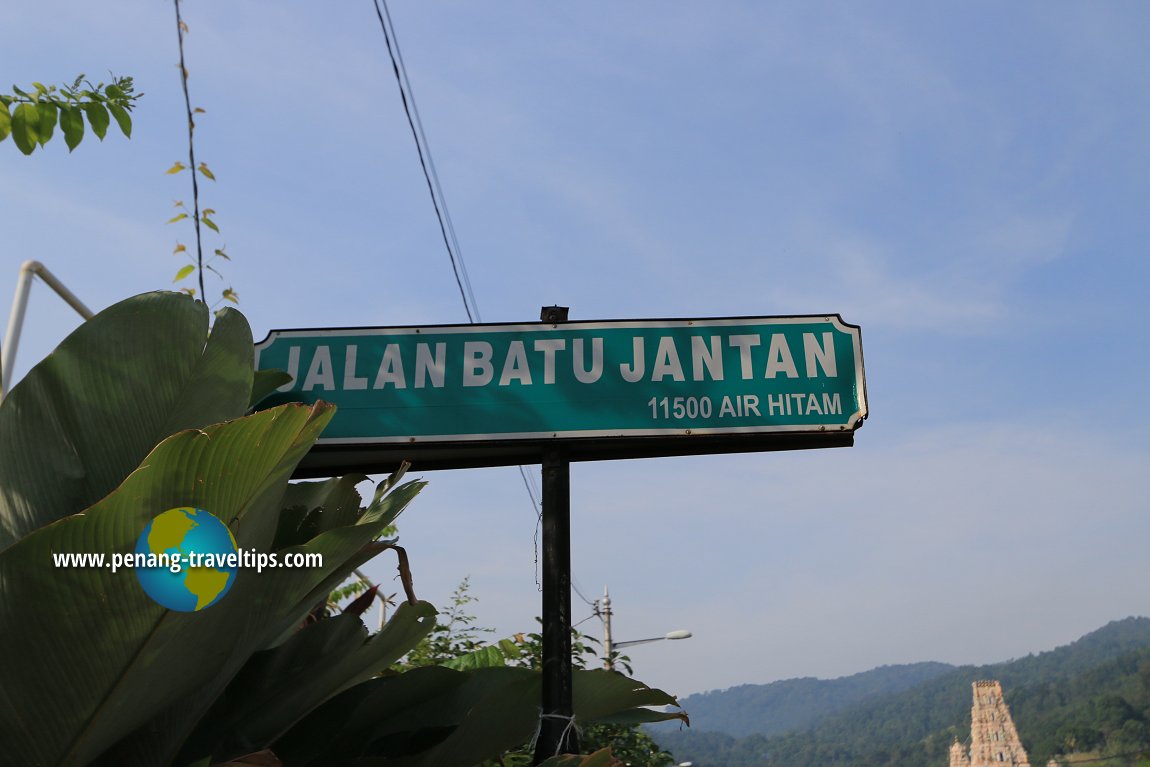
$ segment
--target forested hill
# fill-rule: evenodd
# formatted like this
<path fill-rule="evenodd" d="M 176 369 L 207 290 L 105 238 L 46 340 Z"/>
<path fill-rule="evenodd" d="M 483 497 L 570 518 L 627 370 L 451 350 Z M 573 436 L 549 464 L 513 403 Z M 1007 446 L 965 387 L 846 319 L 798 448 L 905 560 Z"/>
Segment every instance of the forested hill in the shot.
<path fill-rule="evenodd" d="M 1044 764 L 1052 755 L 1077 751 L 1098 751 L 1115 754 L 1150 750 L 1150 618 L 1131 618 L 1113 622 L 1071 644 L 1041 654 L 994 665 L 957 667 L 907 689 L 867 697 L 815 722 L 780 735 L 755 734 L 740 738 L 714 731 L 655 732 L 655 738 L 679 760 L 709 767 L 871 767 L 946 767 L 948 747 L 955 737 L 968 740 L 972 681 L 985 678 L 1000 679 L 1025 746 L 1030 752 L 1030 764 Z M 684 701 L 694 723 L 694 712 L 688 702 Z M 1124 763 L 1120 760 L 1107 763 L 1112 767 Z"/>
<path fill-rule="evenodd" d="M 821 680 L 810 677 L 784 680 L 762 685 L 746 685 L 688 696 L 680 702 L 691 717 L 691 731 L 714 731 L 736 736 L 755 734 L 772 735 L 811 727 L 828 716 L 874 696 L 906 690 L 954 669 L 948 664 L 926 662 L 906 665 L 886 666 L 849 676 L 830 680 Z M 679 730 L 678 723 L 669 722 L 655 728 L 666 731 Z"/>

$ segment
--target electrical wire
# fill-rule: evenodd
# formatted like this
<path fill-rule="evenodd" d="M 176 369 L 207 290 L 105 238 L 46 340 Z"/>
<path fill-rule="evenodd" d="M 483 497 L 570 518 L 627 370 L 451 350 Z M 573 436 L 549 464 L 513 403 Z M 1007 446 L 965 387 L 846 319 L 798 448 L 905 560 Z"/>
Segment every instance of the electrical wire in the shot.
<path fill-rule="evenodd" d="M 469 323 L 474 324 L 482 320 L 458 239 L 414 96 L 395 29 L 386 0 L 373 0 L 376 13 L 385 41 L 407 120 L 415 143 L 421 167 L 433 205 L 443 240 Z M 534 477 L 520 464 L 519 470 L 536 516 L 534 536 L 534 566 L 537 589 L 542 590 L 539 571 L 539 539 L 542 516 L 540 493 L 534 482 Z M 576 585 L 575 592 L 590 606 L 596 606 L 582 594 Z"/>
<path fill-rule="evenodd" d="M 571 583 L 572 587 L 581 600 L 594 610 L 598 610 L 598 603 L 588 599 L 581 591 L 573 576 Z"/>
<path fill-rule="evenodd" d="M 430 149 L 421 128 L 417 128 L 418 113 L 402 61 L 398 53 L 398 42 L 386 8 L 386 0 L 373 0 L 376 12 L 384 37 L 405 112 L 416 146 L 421 168 L 430 194 L 442 237 L 469 322 L 477 322 L 477 312 L 473 314 L 474 298 L 468 299 L 470 283 L 466 289 L 463 282 L 467 274 L 463 268 L 461 253 L 452 247 L 452 239 L 456 240 L 441 190 L 437 196 L 436 189 L 438 181 L 433 182 L 433 171 L 429 169 Z"/>

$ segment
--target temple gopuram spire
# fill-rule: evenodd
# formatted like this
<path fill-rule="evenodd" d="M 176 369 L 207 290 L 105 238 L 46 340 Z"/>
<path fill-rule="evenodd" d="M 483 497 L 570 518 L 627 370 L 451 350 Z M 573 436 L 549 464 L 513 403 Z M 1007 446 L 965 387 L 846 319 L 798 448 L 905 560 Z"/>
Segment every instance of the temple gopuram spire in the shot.
<path fill-rule="evenodd" d="M 985 680 L 973 682 L 973 703 L 971 711 L 971 745 L 968 753 L 956 739 L 950 750 L 950 767 L 1030 767 L 1027 754 L 1022 744 L 1003 697 L 1001 686 L 998 681 Z"/>

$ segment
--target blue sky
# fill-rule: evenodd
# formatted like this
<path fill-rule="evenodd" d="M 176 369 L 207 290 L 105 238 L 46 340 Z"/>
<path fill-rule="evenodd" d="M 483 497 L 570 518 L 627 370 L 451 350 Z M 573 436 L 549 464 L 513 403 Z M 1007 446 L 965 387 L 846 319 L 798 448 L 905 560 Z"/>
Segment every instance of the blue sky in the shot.
<path fill-rule="evenodd" d="M 1150 283 L 1150 55 L 1143 41 L 1150 11 L 1143 3 L 638 3 L 394 2 L 390 8 L 484 320 L 534 321 L 542 304 L 568 304 L 573 319 L 718 316 L 836 312 L 862 327 L 871 415 L 853 449 L 582 464 L 573 469 L 574 578 L 590 599 L 611 586 L 617 638 L 638 638 L 686 627 L 695 638 L 633 649 L 637 677 L 680 694 L 795 676 L 834 676 L 901 661 L 993 662 L 1062 644 L 1112 619 L 1150 612 L 1150 569 L 1145 315 Z M 196 149 L 220 180 L 203 190 L 234 260 L 223 269 L 259 339 L 271 328 L 466 322 L 370 4 L 186 1 L 192 101 L 203 108 Z M 0 144 L 1 297 L 11 295 L 20 261 L 40 259 L 95 309 L 141 291 L 167 288 L 180 263 L 170 252 L 189 232 L 166 222 L 189 180 L 163 172 L 185 153 L 173 12 L 167 3 L 43 1 L 0 11 L 2 85 L 68 81 L 78 72 L 132 74 L 142 92 L 132 139 L 86 140 L 71 156 L 59 139 L 30 158 Z M 440 603 L 469 574 L 478 617 L 503 635 L 531 627 L 538 610 L 531 506 L 515 468 L 430 473 L 431 487 L 402 520 L 420 595 Z M 35 289 L 16 375 L 49 351 L 77 321 L 41 284 Z M 576 595 L 576 618 L 591 613 Z"/>

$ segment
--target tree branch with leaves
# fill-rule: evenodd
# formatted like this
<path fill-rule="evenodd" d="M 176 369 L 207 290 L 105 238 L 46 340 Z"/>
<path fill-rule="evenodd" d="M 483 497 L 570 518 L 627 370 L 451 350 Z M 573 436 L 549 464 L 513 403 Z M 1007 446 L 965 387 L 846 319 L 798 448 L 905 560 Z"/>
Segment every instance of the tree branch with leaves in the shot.
<path fill-rule="evenodd" d="M 130 112 L 142 94 L 134 93 L 133 77 L 112 77 L 110 83 L 91 84 L 82 73 L 71 84 L 47 85 L 34 81 L 28 90 L 13 85 L 11 94 L 0 94 L 0 142 L 11 136 L 16 147 L 25 155 L 31 155 L 37 147 L 45 146 L 59 126 L 70 152 L 80 144 L 85 134 L 85 117 L 93 132 L 102 142 L 112 121 L 116 122 L 124 136 L 130 138 L 132 127 Z"/>

